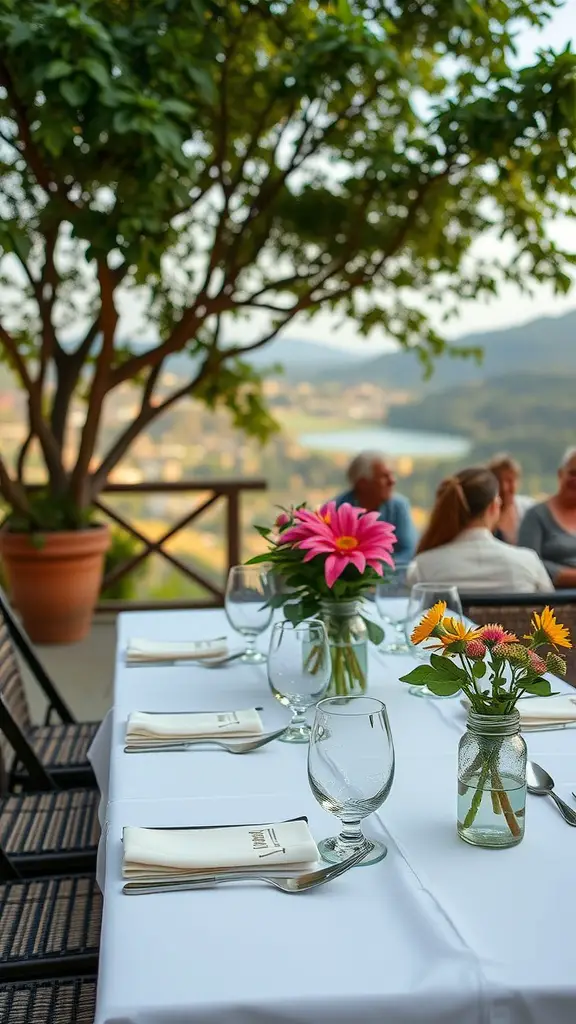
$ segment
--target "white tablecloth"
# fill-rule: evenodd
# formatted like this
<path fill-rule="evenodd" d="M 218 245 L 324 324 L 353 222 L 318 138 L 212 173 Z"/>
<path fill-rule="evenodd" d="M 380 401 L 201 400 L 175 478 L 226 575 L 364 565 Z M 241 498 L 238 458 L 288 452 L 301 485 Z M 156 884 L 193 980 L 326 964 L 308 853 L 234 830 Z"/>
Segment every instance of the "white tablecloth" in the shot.
<path fill-rule="evenodd" d="M 124 755 L 124 727 L 129 711 L 229 710 L 260 705 L 266 729 L 285 722 L 288 714 L 269 694 L 264 668 L 233 664 L 219 671 L 193 667 L 125 667 L 122 654 L 130 636 L 187 640 L 227 632 L 222 612 L 184 613 L 134 613 L 120 618 L 114 707 L 94 743 L 92 759 L 107 806 L 100 864 L 105 900 L 96 1024 L 253 1024 L 351 1024 L 413 1024 L 573 1024 L 576 1011 L 576 955 L 574 951 L 576 830 L 567 827 L 549 799 L 528 797 L 526 839 L 514 850 L 486 851 L 466 846 L 456 837 L 456 747 L 466 719 L 458 700 L 415 699 L 398 679 L 413 663 L 411 658 L 372 656 L 369 689 L 387 703 L 397 754 L 396 778 L 388 802 L 366 824 L 366 833 L 386 838 L 390 855 L 378 865 L 356 870 L 315 893 L 292 898 L 257 884 L 178 894 L 126 898 L 121 892 L 121 833 L 123 825 L 198 825 L 263 821 L 307 814 L 316 839 L 335 832 L 338 823 L 316 805 L 306 781 L 306 747 L 276 743 L 243 758 L 217 751 Z M 529 754 L 553 772 L 559 793 L 572 803 L 570 792 L 576 782 L 576 729 L 529 735 Z"/>

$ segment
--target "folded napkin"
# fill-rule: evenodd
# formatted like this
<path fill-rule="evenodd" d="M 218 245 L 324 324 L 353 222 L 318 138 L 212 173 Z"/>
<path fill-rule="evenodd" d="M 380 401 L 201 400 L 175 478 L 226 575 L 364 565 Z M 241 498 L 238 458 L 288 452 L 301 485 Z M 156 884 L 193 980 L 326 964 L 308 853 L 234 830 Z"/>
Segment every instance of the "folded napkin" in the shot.
<path fill-rule="evenodd" d="M 169 879 L 201 873 L 241 868 L 258 872 L 276 870 L 280 867 L 284 870 L 307 870 L 318 862 L 318 851 L 305 818 L 272 824 L 183 829 L 156 829 L 129 827 L 123 828 L 123 876 L 138 879 Z"/>
<path fill-rule="evenodd" d="M 134 638 L 129 640 L 126 650 L 126 658 L 127 662 L 150 661 L 170 661 L 207 659 L 226 656 L 228 652 L 226 638 L 218 638 L 210 640 L 186 641 L 155 641 L 142 638 Z"/>
<path fill-rule="evenodd" d="M 576 699 L 568 695 L 563 695 L 546 698 L 521 698 L 516 705 L 520 713 L 521 725 L 531 726 L 529 725 L 551 724 L 576 721 Z"/>
<path fill-rule="evenodd" d="M 556 696 L 539 698 L 538 697 L 522 698 L 518 701 L 516 706 L 520 714 L 520 721 L 521 727 L 526 727 L 549 724 L 559 724 L 572 721 L 576 723 L 576 698 L 569 695 Z M 470 705 L 466 697 L 460 702 L 468 709 Z"/>
<path fill-rule="evenodd" d="M 140 712 L 132 712 L 128 717 L 126 731 L 126 741 L 129 746 L 147 746 L 152 741 L 161 743 L 163 739 L 168 742 L 186 741 L 197 738 L 236 738 L 257 736 L 263 733 L 262 721 L 257 710 L 247 710 L 211 713 L 151 714 Z"/>

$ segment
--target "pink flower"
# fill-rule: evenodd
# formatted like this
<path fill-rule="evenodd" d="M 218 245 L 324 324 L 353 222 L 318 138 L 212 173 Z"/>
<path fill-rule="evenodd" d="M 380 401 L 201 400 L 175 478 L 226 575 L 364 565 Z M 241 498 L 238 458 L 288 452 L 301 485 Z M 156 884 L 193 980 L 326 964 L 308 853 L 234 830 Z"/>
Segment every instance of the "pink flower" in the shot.
<path fill-rule="evenodd" d="M 281 512 L 277 517 L 275 521 L 274 525 L 277 530 L 280 530 L 285 527 L 290 523 L 290 516 L 285 512 Z"/>
<path fill-rule="evenodd" d="M 496 624 L 488 624 L 481 628 L 481 637 L 485 642 L 497 644 L 502 643 L 512 643 L 517 642 L 517 638 L 514 634 L 507 631 L 500 625 Z"/>
<path fill-rule="evenodd" d="M 544 674 L 547 670 L 547 666 L 546 663 L 535 651 L 528 649 L 527 653 L 531 668 L 540 675 Z"/>
<path fill-rule="evenodd" d="M 477 660 L 483 659 L 486 653 L 487 649 L 486 645 L 482 639 L 479 638 L 468 641 L 465 645 L 465 653 L 469 658 Z"/>
<path fill-rule="evenodd" d="M 282 534 L 282 543 L 289 543 L 307 552 L 303 561 L 307 562 L 320 555 L 327 555 L 325 566 L 325 580 L 330 589 L 348 565 L 354 565 L 362 575 L 367 565 L 374 569 L 378 575 L 383 575 L 383 563 L 395 567 L 391 554 L 396 539 L 394 527 L 379 520 L 378 512 L 368 512 L 345 503 L 337 509 L 334 502 L 330 502 L 317 513 L 302 509 L 295 513 L 296 524 Z"/>

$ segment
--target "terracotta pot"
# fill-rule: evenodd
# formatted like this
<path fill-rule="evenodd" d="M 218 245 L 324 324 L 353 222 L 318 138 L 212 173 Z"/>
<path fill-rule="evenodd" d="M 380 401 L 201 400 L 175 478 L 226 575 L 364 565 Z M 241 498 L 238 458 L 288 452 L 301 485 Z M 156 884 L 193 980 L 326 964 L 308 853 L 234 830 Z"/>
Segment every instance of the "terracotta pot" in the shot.
<path fill-rule="evenodd" d="M 44 644 L 70 643 L 82 639 L 89 631 L 102 580 L 104 555 L 110 544 L 108 527 L 103 525 L 84 530 L 49 533 L 33 536 L 4 529 L 0 531 L 0 551 L 4 564 L 12 600 L 20 613 L 29 636 L 34 642 Z"/>

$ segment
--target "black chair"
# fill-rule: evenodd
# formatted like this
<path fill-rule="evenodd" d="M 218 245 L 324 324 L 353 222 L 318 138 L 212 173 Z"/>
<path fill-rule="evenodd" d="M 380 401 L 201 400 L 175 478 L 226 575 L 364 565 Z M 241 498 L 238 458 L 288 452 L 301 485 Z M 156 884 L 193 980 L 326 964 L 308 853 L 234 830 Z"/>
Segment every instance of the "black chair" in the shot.
<path fill-rule="evenodd" d="M 102 898 L 94 875 L 79 875 L 26 879 L 17 878 L 0 883 L 0 982 L 97 973 L 102 912 Z"/>
<path fill-rule="evenodd" d="M 6 745 L 3 750 L 9 778 L 9 788 L 24 786 L 30 788 L 45 787 L 44 771 L 48 772 L 59 787 L 96 786 L 93 771 L 87 759 L 87 751 L 100 723 L 96 722 L 77 722 L 38 659 L 26 634 L 18 622 L 5 596 L 0 589 L 0 695 L 5 712 L 4 723 L 9 716 L 12 721 L 10 742 L 17 756 L 9 760 Z M 15 649 L 20 652 L 48 701 L 48 710 L 44 725 L 33 725 Z M 61 721 L 50 721 L 55 712 Z"/>
<path fill-rule="evenodd" d="M 540 593 L 518 593 L 512 594 L 498 593 L 460 594 L 464 614 L 472 621 L 479 625 L 497 622 L 521 639 L 530 629 L 533 612 L 541 613 L 547 605 L 556 610 L 558 619 L 569 628 L 575 645 L 572 649 L 562 649 L 560 653 L 566 658 L 567 666 L 566 682 L 576 687 L 576 590 L 559 590 L 548 594 Z"/>
<path fill-rule="evenodd" d="M 95 1013 L 97 979 L 94 975 L 81 977 L 0 984 L 0 1021 L 4 1024 L 93 1024 Z"/>
<path fill-rule="evenodd" d="M 100 828 L 98 816 L 99 791 L 88 789 L 77 789 L 34 793 L 8 794 L 0 799 L 0 844 L 17 874 L 28 877 L 46 874 L 64 874 L 95 871 Z M 6 862 L 0 859 L 0 876 L 12 877 L 6 868 Z"/>

